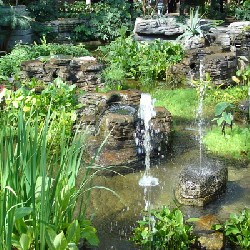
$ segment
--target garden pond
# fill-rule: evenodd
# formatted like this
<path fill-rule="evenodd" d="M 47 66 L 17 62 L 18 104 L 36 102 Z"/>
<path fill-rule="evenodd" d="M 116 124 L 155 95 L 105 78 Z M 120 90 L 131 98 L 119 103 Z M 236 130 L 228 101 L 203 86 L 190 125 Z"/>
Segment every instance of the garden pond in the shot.
<path fill-rule="evenodd" d="M 98 176 L 95 180 L 95 184 L 99 186 L 104 186 L 116 192 L 119 198 L 109 191 L 102 189 L 98 189 L 92 190 L 90 201 L 88 209 L 88 213 L 93 216 L 93 221 L 98 231 L 100 239 L 100 245 L 98 249 L 112 249 L 123 250 L 136 249 L 129 240 L 133 228 L 136 227 L 136 221 L 142 219 L 142 211 L 145 206 L 145 199 L 144 188 L 139 186 L 139 181 L 145 172 L 142 170 L 122 175 L 106 176 Z M 183 124 L 176 127 L 176 132 L 174 135 L 171 152 L 165 157 L 159 156 L 158 162 L 152 162 L 150 173 L 159 180 L 159 185 L 152 187 L 150 192 L 151 208 L 160 208 L 164 205 L 175 207 L 176 203 L 174 192 L 179 174 L 182 169 L 190 164 L 199 163 L 199 147 L 197 139 L 197 129 L 194 124 Z M 250 164 L 222 159 L 217 159 L 214 157 L 206 156 L 204 162 L 219 161 L 228 167 L 228 180 L 226 192 L 215 201 L 203 207 L 197 207 L 180 205 L 180 208 L 186 217 L 199 217 L 204 215 L 213 214 L 222 222 L 226 220 L 230 213 L 236 213 L 246 207 L 250 207 L 250 186 L 249 182 L 250 174 Z"/>

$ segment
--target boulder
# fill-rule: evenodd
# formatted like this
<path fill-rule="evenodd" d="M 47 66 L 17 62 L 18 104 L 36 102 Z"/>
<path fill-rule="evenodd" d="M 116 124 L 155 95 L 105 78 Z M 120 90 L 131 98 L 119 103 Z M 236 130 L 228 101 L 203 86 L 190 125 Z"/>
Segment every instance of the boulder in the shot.
<path fill-rule="evenodd" d="M 143 137 L 144 125 L 142 121 L 138 117 L 138 111 L 140 102 L 141 92 L 137 90 L 125 90 L 123 91 L 113 91 L 106 93 L 88 93 L 80 98 L 80 102 L 82 106 L 78 113 L 78 120 L 76 124 L 79 130 L 86 131 L 87 128 L 90 132 L 90 136 L 87 145 L 89 158 L 95 155 L 101 144 L 103 144 L 96 157 L 96 163 L 105 166 L 125 166 L 135 168 L 142 167 L 145 156 L 145 152 L 141 142 Z M 151 144 L 152 146 L 151 157 L 157 156 L 160 154 L 166 154 L 167 150 L 166 149 L 170 142 L 171 124 L 172 120 L 171 115 L 164 107 L 155 107 L 156 116 L 151 119 Z"/>
<path fill-rule="evenodd" d="M 228 171 L 226 167 L 217 162 L 207 160 L 200 165 L 198 164 L 192 164 L 184 168 L 180 173 L 179 178 L 175 192 L 175 196 L 179 203 L 187 205 L 204 206 L 210 202 L 216 200 L 219 196 L 225 192 L 228 178 Z"/>

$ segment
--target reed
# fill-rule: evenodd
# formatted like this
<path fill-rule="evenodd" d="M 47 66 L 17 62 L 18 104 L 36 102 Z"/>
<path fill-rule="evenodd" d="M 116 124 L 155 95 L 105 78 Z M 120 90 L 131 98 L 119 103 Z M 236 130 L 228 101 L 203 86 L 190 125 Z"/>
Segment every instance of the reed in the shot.
<path fill-rule="evenodd" d="M 75 210 L 78 206 L 82 208 L 87 206 L 89 191 L 93 188 L 104 188 L 92 184 L 93 178 L 100 169 L 95 166 L 94 171 L 92 166 L 82 166 L 82 158 L 84 151 L 84 147 L 85 135 L 76 132 L 73 138 L 67 138 L 64 127 L 60 128 L 60 150 L 56 151 L 47 143 L 47 134 L 53 121 L 49 111 L 42 128 L 37 119 L 30 119 L 26 117 L 24 112 L 20 111 L 18 115 L 18 124 L 16 129 L 8 127 L 8 113 L 1 110 L 0 125 L 0 182 L 0 249 L 34 249 L 76 249 L 80 239 L 84 239 L 87 244 L 98 245 L 99 240 L 96 234 L 96 229 L 92 226 L 91 221 L 87 220 L 83 209 Z M 76 184 L 76 180 L 80 167 L 83 168 L 81 180 L 79 185 Z"/>

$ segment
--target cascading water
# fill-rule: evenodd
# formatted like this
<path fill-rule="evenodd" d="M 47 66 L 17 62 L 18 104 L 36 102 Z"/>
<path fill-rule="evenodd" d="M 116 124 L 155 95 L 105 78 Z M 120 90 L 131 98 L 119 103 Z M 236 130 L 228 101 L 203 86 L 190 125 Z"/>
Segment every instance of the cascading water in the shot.
<path fill-rule="evenodd" d="M 202 166 L 202 157 L 203 151 L 202 153 L 203 141 L 203 128 L 204 124 L 203 111 L 203 102 L 205 94 L 206 88 L 206 81 L 204 81 L 204 67 L 203 56 L 201 56 L 200 59 L 200 66 L 199 70 L 200 76 L 198 89 L 199 91 L 199 101 L 197 113 L 198 127 L 198 133 L 199 149 L 200 165 L 200 169 Z"/>
<path fill-rule="evenodd" d="M 149 94 L 142 93 L 141 95 L 140 104 L 138 115 L 139 118 L 144 128 L 140 133 L 142 136 L 142 144 L 143 150 L 145 154 L 145 171 L 142 178 L 139 181 L 139 185 L 143 187 L 144 187 L 145 212 L 146 211 L 148 211 L 150 215 L 151 188 L 153 186 L 157 186 L 159 183 L 158 179 L 150 175 L 150 154 L 152 149 L 151 142 L 151 120 L 154 116 L 155 118 L 156 113 L 154 109 L 154 101 Z M 137 138 L 137 144 L 139 140 Z"/>

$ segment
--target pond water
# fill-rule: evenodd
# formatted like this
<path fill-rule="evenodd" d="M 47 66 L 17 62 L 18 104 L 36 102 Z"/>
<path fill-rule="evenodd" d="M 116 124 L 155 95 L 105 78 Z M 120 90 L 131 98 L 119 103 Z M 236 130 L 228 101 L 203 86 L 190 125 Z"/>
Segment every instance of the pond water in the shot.
<path fill-rule="evenodd" d="M 136 221 L 142 218 L 141 211 L 145 208 L 144 188 L 139 186 L 139 181 L 142 177 L 145 171 L 135 171 L 134 173 L 112 176 L 99 176 L 95 179 L 95 183 L 109 188 L 116 192 L 120 198 L 105 190 L 93 190 L 88 209 L 88 214 L 93 216 L 93 222 L 97 229 L 101 242 L 99 247 L 94 249 L 99 249 L 103 250 L 107 249 L 128 250 L 137 249 L 128 240 L 131 235 L 132 228 L 136 225 Z M 159 185 L 151 188 L 151 208 L 159 208 L 164 205 L 169 205 L 174 206 L 174 191 L 179 172 L 185 167 L 196 162 L 199 164 L 199 144 L 196 140 L 197 133 L 196 129 L 186 124 L 176 127 L 177 132 L 174 136 L 172 149 L 170 154 L 164 158 L 159 157 L 158 161 L 151 164 L 151 175 L 159 179 Z M 187 217 L 197 217 L 208 214 L 214 214 L 222 221 L 228 218 L 229 214 L 233 212 L 237 212 L 245 207 L 250 207 L 250 164 L 240 164 L 239 163 L 220 160 L 222 164 L 226 164 L 228 168 L 229 178 L 226 193 L 219 197 L 217 201 L 209 204 L 203 208 L 199 207 L 183 206 L 179 207 Z"/>

